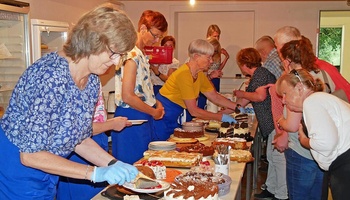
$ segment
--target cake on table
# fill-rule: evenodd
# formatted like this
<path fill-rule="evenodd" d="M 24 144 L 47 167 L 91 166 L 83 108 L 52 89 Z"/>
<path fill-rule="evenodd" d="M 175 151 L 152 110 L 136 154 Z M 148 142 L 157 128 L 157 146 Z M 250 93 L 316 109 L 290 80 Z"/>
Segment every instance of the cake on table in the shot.
<path fill-rule="evenodd" d="M 217 138 L 212 142 L 212 146 L 215 148 L 218 145 L 222 145 L 231 146 L 231 149 L 246 149 L 248 148 L 246 139 L 240 138 L 232 137 L 234 138 Z"/>
<path fill-rule="evenodd" d="M 166 192 L 165 190 L 164 197 L 167 200 L 179 199 L 186 200 L 218 200 L 218 195 L 219 189 L 218 185 L 226 182 L 221 173 L 206 173 L 189 171 L 189 172 L 180 175 L 176 177 L 174 182 Z"/>
<path fill-rule="evenodd" d="M 218 198 L 218 188 L 217 184 L 211 183 L 207 183 L 192 181 L 190 182 L 175 182 L 171 185 L 169 189 L 164 192 L 164 199 L 167 200 L 200 200 L 217 200 Z"/>
<path fill-rule="evenodd" d="M 169 189 L 164 192 L 164 199 L 167 200 L 217 200 L 218 198 L 218 185 L 214 183 L 208 183 L 196 181 L 189 181 L 187 182 L 175 182 L 171 184 Z"/>
<path fill-rule="evenodd" d="M 185 130 L 181 128 L 175 128 L 174 131 L 174 136 L 180 138 L 199 138 L 204 136 L 204 131 L 202 130 Z"/>
<path fill-rule="evenodd" d="M 253 161 L 253 158 L 251 152 L 247 150 L 243 150 L 231 149 L 230 152 L 230 159 L 231 161 L 244 162 L 249 162 Z"/>
<path fill-rule="evenodd" d="M 158 161 L 162 162 L 165 166 L 174 167 L 190 167 L 198 165 L 198 164 L 202 159 L 203 155 L 199 153 L 193 153 L 173 151 L 160 151 L 148 150 L 144 152 L 144 160 L 153 161 Z"/>
<path fill-rule="evenodd" d="M 243 138 L 248 141 L 251 141 L 255 138 L 251 137 L 251 132 L 250 134 L 248 123 L 244 122 L 237 124 L 234 125 L 234 137 Z"/>
<path fill-rule="evenodd" d="M 207 146 L 201 143 L 197 144 L 195 144 L 181 147 L 179 150 L 181 152 L 198 153 L 204 154 L 202 155 L 204 156 L 208 156 L 213 155 L 214 151 L 214 148 L 211 146 Z"/>
<path fill-rule="evenodd" d="M 221 128 L 220 126 L 219 131 L 218 138 L 234 137 L 232 136 L 234 136 L 234 129 L 230 123 L 226 122 L 222 122 L 221 124 Z"/>
<path fill-rule="evenodd" d="M 155 178 L 156 179 L 166 179 L 166 167 L 162 162 L 155 160 L 150 161 L 146 160 L 144 160 L 139 163 L 143 166 L 149 167 L 154 172 Z"/>

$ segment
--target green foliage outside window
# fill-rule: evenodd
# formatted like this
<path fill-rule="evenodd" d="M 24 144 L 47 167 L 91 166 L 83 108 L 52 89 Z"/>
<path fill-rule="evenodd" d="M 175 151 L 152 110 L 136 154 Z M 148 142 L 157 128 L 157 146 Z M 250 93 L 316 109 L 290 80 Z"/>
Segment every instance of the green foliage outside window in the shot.
<path fill-rule="evenodd" d="M 319 41 L 319 48 L 318 57 L 323 60 L 327 61 L 335 66 L 339 67 L 340 65 L 341 53 L 342 33 L 342 28 L 320 28 Z"/>

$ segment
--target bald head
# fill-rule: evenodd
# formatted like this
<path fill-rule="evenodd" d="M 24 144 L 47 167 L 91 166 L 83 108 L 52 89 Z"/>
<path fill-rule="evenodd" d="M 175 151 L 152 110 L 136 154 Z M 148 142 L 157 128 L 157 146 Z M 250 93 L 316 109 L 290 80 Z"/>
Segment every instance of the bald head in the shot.
<path fill-rule="evenodd" d="M 276 48 L 274 41 L 270 36 L 265 35 L 258 39 L 255 44 L 255 47 L 258 51 L 261 56 L 262 60 L 262 62 L 266 62 L 265 61 L 270 53 L 274 48 Z"/>

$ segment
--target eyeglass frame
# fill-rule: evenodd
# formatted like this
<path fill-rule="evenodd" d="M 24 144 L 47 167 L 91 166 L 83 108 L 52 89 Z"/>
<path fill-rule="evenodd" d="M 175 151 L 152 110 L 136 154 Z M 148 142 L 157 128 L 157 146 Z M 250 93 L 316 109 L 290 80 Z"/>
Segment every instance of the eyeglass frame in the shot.
<path fill-rule="evenodd" d="M 296 69 L 292 69 L 290 72 L 290 74 L 294 74 L 303 85 L 303 80 L 302 82 L 301 77 L 300 75 Z"/>
<path fill-rule="evenodd" d="M 160 40 L 165 36 L 160 36 L 155 34 L 150 30 L 152 29 L 148 29 L 148 31 L 152 36 L 154 39 L 154 40 L 158 39 Z"/>
<path fill-rule="evenodd" d="M 108 46 L 109 51 L 112 53 L 109 57 L 111 60 L 115 60 L 115 59 L 124 57 L 126 54 L 127 53 L 123 53 L 115 52 Z"/>

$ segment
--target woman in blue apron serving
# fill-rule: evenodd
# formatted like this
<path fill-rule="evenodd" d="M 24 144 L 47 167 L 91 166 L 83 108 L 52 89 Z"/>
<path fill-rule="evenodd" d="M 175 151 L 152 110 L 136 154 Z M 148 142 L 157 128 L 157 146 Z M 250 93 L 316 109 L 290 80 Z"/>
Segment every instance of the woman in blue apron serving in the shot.
<path fill-rule="evenodd" d="M 110 7 L 99 7 L 85 14 L 72 29 L 62 51 L 48 54 L 37 61 L 25 71 L 19 80 L 12 94 L 9 106 L 0 123 L 0 162 L 0 199 L 55 199 L 58 176 L 89 180 L 93 182 L 101 182 L 106 181 L 112 184 L 122 184 L 126 181 L 130 181 L 136 177 L 138 171 L 135 167 L 116 160 L 91 139 L 92 131 L 92 119 L 100 88 L 100 83 L 98 75 L 105 73 L 110 67 L 119 63 L 120 55 L 132 49 L 137 37 L 132 22 L 125 14 Z M 65 158 L 73 151 L 96 166 L 77 163 Z"/>
<path fill-rule="evenodd" d="M 210 112 L 198 107 L 197 104 L 197 99 L 200 92 L 208 98 L 209 100 L 218 105 L 235 110 L 236 104 L 218 93 L 213 86 L 208 78 L 204 73 L 208 70 L 210 65 L 213 61 L 212 56 L 214 52 L 214 46 L 205 40 L 198 39 L 191 42 L 188 48 L 189 61 L 184 64 L 172 73 L 158 93 L 156 97 L 163 105 L 165 114 L 162 120 L 154 120 L 154 133 L 162 140 L 167 140 L 174 131 L 174 129 L 182 125 L 178 123 L 178 119 L 183 112 L 183 109 L 187 109 L 190 114 L 194 117 L 206 120 L 214 120 L 226 122 L 236 122 L 234 118 L 227 114 Z"/>

